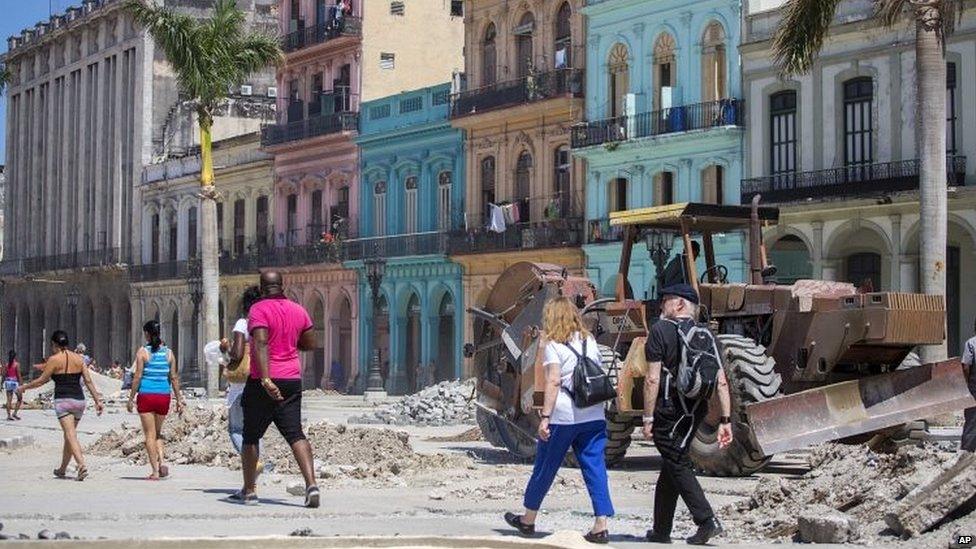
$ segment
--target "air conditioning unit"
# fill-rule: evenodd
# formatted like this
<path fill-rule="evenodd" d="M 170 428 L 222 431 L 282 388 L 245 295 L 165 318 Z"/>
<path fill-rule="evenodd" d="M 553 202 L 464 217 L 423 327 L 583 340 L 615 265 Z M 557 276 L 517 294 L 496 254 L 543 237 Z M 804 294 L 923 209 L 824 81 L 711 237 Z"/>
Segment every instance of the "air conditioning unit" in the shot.
<path fill-rule="evenodd" d="M 278 91 L 276 87 L 268 87 L 267 90 L 267 97 L 271 98 L 275 98 L 277 97 L 277 93 Z"/>
<path fill-rule="evenodd" d="M 252 86 L 250 85 L 241 85 L 240 90 L 240 94 L 243 96 L 248 96 L 252 95 Z"/>

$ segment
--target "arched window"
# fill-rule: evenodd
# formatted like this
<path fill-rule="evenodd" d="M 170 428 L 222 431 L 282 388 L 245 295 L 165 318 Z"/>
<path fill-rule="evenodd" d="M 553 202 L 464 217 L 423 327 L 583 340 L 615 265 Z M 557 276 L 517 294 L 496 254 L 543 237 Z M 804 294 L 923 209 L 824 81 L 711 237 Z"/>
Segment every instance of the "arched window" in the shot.
<path fill-rule="evenodd" d="M 870 165 L 873 161 L 873 130 L 872 115 L 873 93 L 873 80 L 869 77 L 859 77 L 846 81 L 843 85 L 844 107 L 844 136 L 845 152 L 844 157 L 846 166 Z"/>
<path fill-rule="evenodd" d="M 674 173 L 669 171 L 664 171 L 655 175 L 654 180 L 654 199 L 655 205 L 666 205 L 674 203 Z"/>
<path fill-rule="evenodd" d="M 610 211 L 613 212 L 622 211 L 627 209 L 627 194 L 628 180 L 625 178 L 616 178 L 611 180 L 609 189 L 610 195 Z"/>
<path fill-rule="evenodd" d="M 293 246 L 298 245 L 297 195 L 293 193 L 287 196 L 286 205 L 286 214 L 287 246 Z"/>
<path fill-rule="evenodd" d="M 167 241 L 168 261 L 173 262 L 177 261 L 178 257 L 178 227 L 175 212 L 171 211 L 167 214 Z"/>
<path fill-rule="evenodd" d="M 792 173 L 796 171 L 796 146 L 798 140 L 796 130 L 796 117 L 797 101 L 796 92 L 792 90 L 787 90 L 770 95 L 770 174 L 775 175 Z"/>
<path fill-rule="evenodd" d="M 495 25 L 492 23 L 487 26 L 484 38 L 482 49 L 482 56 L 483 60 L 482 71 L 482 85 L 486 86 L 494 84 L 496 80 L 497 68 L 496 33 Z"/>
<path fill-rule="evenodd" d="M 237 256 L 244 254 L 245 244 L 245 209 L 246 207 L 244 199 L 238 199 L 234 201 L 233 224 L 233 253 Z"/>
<path fill-rule="evenodd" d="M 406 178 L 404 185 L 405 194 L 404 209 L 404 229 L 406 234 L 412 234 L 418 232 L 418 206 L 417 202 L 418 188 L 418 176 L 410 176 Z"/>
<path fill-rule="evenodd" d="M 188 227 L 187 242 L 188 258 L 192 259 L 198 257 L 198 211 L 196 206 L 191 206 L 188 210 Z"/>
<path fill-rule="evenodd" d="M 534 17 L 531 12 L 527 12 L 522 17 L 514 32 L 516 45 L 516 77 L 521 78 L 527 77 L 533 67 L 533 54 Z"/>
<path fill-rule="evenodd" d="M 269 233 L 269 202 L 267 196 L 260 196 L 257 200 L 255 208 L 256 214 L 256 246 L 259 248 L 269 247 L 268 237 Z"/>
<path fill-rule="evenodd" d="M 713 21 L 706 27 L 702 37 L 701 63 L 702 77 L 702 102 L 716 101 L 727 97 L 726 38 L 725 31 L 721 24 Z"/>
<path fill-rule="evenodd" d="M 554 217 L 559 218 L 565 217 L 570 215 L 571 200 L 572 196 L 571 183 L 571 160 L 569 147 L 563 145 L 556 149 L 554 157 L 554 191 L 555 199 L 548 204 L 546 219 Z M 551 207 L 555 205 L 555 212 Z"/>
<path fill-rule="evenodd" d="M 674 106 L 671 101 L 671 89 L 677 85 L 676 76 L 676 60 L 675 56 L 676 46 L 674 37 L 668 33 L 663 33 L 657 39 L 654 46 L 653 57 L 654 71 L 653 75 L 654 83 L 654 110 L 660 110 Z"/>
<path fill-rule="evenodd" d="M 386 233 L 386 196 L 387 188 L 386 181 L 379 181 L 374 184 L 373 193 L 374 236 L 384 236 Z"/>
<path fill-rule="evenodd" d="M 712 204 L 722 204 L 724 193 L 724 180 L 725 176 L 724 167 L 717 165 L 706 167 L 701 173 L 702 193 L 702 202 Z"/>
<path fill-rule="evenodd" d="M 160 260 L 160 215 L 157 213 L 153 213 L 151 220 L 151 250 L 150 259 L 151 263 L 158 263 Z"/>
<path fill-rule="evenodd" d="M 449 230 L 451 226 L 452 188 L 452 173 L 449 171 L 443 171 L 438 174 L 438 201 L 437 208 L 438 230 L 443 231 Z"/>
<path fill-rule="evenodd" d="M 618 43 L 613 46 L 608 57 L 609 85 L 609 117 L 613 118 L 623 116 L 626 111 L 625 106 L 625 99 L 629 89 L 629 67 L 628 63 L 629 53 L 627 48 L 624 44 Z"/>
<path fill-rule="evenodd" d="M 485 157 L 481 162 L 481 193 L 482 209 L 484 217 L 486 222 L 490 211 L 490 205 L 496 202 L 495 193 L 495 160 L 493 156 Z"/>
<path fill-rule="evenodd" d="M 871 252 L 865 252 L 863 253 L 856 253 L 847 257 L 846 262 L 846 267 L 847 281 L 861 288 L 865 288 L 869 284 L 872 291 L 881 291 L 881 270 L 882 260 L 879 254 Z"/>
<path fill-rule="evenodd" d="M 531 214 L 530 201 L 531 172 L 532 164 L 532 155 L 527 151 L 523 151 L 519 156 L 517 161 L 515 175 L 515 201 L 519 211 L 519 223 L 529 222 Z"/>
<path fill-rule="evenodd" d="M 554 60 L 553 66 L 557 69 L 570 67 L 572 63 L 571 55 L 572 49 L 571 16 L 571 8 L 568 2 L 564 2 L 556 12 L 555 23 Z"/>

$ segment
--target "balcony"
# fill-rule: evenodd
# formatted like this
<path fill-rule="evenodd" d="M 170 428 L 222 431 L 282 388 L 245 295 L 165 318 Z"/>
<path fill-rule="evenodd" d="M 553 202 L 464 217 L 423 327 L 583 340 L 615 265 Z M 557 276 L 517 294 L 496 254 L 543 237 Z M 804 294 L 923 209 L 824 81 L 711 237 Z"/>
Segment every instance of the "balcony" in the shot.
<path fill-rule="evenodd" d="M 624 234 L 623 226 L 611 226 L 609 218 L 603 218 L 601 219 L 593 219 L 587 221 L 587 232 L 586 239 L 587 243 L 596 244 L 623 242 Z"/>
<path fill-rule="evenodd" d="M 528 103 L 565 96 L 574 97 L 582 97 L 584 92 L 584 73 L 582 69 L 566 68 L 544 73 L 539 73 L 521 78 L 497 83 L 483 87 L 458 93 L 452 96 L 451 117 L 457 118 Z"/>
<path fill-rule="evenodd" d="M 261 139 L 261 147 L 268 147 L 330 134 L 357 130 L 358 126 L 359 114 L 355 112 L 342 112 L 332 114 L 316 115 L 300 120 L 283 124 L 266 125 L 262 128 Z"/>
<path fill-rule="evenodd" d="M 348 16 L 342 19 L 340 23 L 331 22 L 317 25 L 287 34 L 281 38 L 280 44 L 283 51 L 289 53 L 308 47 L 328 42 L 343 37 L 353 36 L 357 37 L 361 35 L 362 23 L 360 18 Z"/>
<path fill-rule="evenodd" d="M 199 259 L 192 260 L 169 261 L 130 266 L 129 271 L 130 282 L 139 283 L 152 282 L 164 280 L 171 280 L 176 279 L 183 280 L 200 277 L 201 273 L 201 264 Z"/>
<path fill-rule="evenodd" d="M 390 258 L 420 255 L 446 255 L 448 248 L 448 233 L 437 231 L 428 232 L 367 238 L 350 239 L 342 243 L 342 259 L 349 261 L 384 257 Z"/>
<path fill-rule="evenodd" d="M 740 127 L 744 125 L 743 101 L 738 99 L 723 99 L 723 100 L 687 105 L 638 114 L 582 123 L 573 127 L 571 137 L 572 148 L 581 148 L 616 143 L 650 137 L 718 127 Z"/>
<path fill-rule="evenodd" d="M 758 193 L 765 203 L 784 203 L 809 200 L 877 195 L 896 192 L 913 191 L 919 189 L 919 160 L 900 161 L 853 166 L 805 172 L 787 173 L 741 180 L 741 203 L 748 204 Z M 947 158 L 947 186 L 961 186 L 965 185 L 966 156 L 952 156 Z"/>
<path fill-rule="evenodd" d="M 472 222 L 469 230 L 457 230 L 449 233 L 448 244 L 448 254 L 458 255 L 579 246 L 582 242 L 584 222 L 582 216 L 575 215 L 571 217 L 562 217 L 536 222 L 517 223 L 506 226 L 504 232 L 496 232 L 488 229 L 476 219 Z"/>
<path fill-rule="evenodd" d="M 19 276 L 45 272 L 103 267 L 121 266 L 129 256 L 128 250 L 120 248 L 104 248 L 72 253 L 7 260 L 0 263 L 0 275 Z"/>

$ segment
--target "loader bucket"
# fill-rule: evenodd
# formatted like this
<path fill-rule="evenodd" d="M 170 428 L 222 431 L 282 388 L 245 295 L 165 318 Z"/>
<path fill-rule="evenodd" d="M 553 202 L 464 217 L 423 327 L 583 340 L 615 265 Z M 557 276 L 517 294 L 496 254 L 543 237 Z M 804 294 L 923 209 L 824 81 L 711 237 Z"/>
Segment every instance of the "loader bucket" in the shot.
<path fill-rule="evenodd" d="M 746 411 L 758 444 L 764 454 L 768 456 L 778 453 L 899 425 L 910 421 L 956 411 L 976 405 L 976 401 L 968 389 L 967 372 L 957 357 L 949 360 L 815 388 L 748 405 Z"/>

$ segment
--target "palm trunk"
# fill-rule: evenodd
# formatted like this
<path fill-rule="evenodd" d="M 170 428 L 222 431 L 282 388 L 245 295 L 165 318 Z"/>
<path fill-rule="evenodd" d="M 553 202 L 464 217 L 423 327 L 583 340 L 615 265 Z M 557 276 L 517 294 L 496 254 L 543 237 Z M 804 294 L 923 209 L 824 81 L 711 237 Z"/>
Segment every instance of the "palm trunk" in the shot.
<path fill-rule="evenodd" d="M 921 289 L 925 294 L 946 296 L 947 196 L 946 151 L 945 139 L 946 125 L 946 70 L 944 53 L 936 33 L 917 23 L 916 31 L 917 145 L 918 156 L 921 212 L 920 228 L 920 267 Z M 947 357 L 945 344 L 921 348 L 921 356 L 924 362 L 943 360 Z"/>
<path fill-rule="evenodd" d="M 201 168 L 201 241 L 202 312 L 204 329 L 203 342 L 210 342 L 219 338 L 218 253 L 216 207 L 216 195 L 214 191 L 214 182 L 211 140 L 212 118 L 205 116 L 200 116 Z M 219 386 L 219 375 L 218 366 L 208 364 L 206 374 L 206 388 L 209 396 L 216 396 Z"/>

